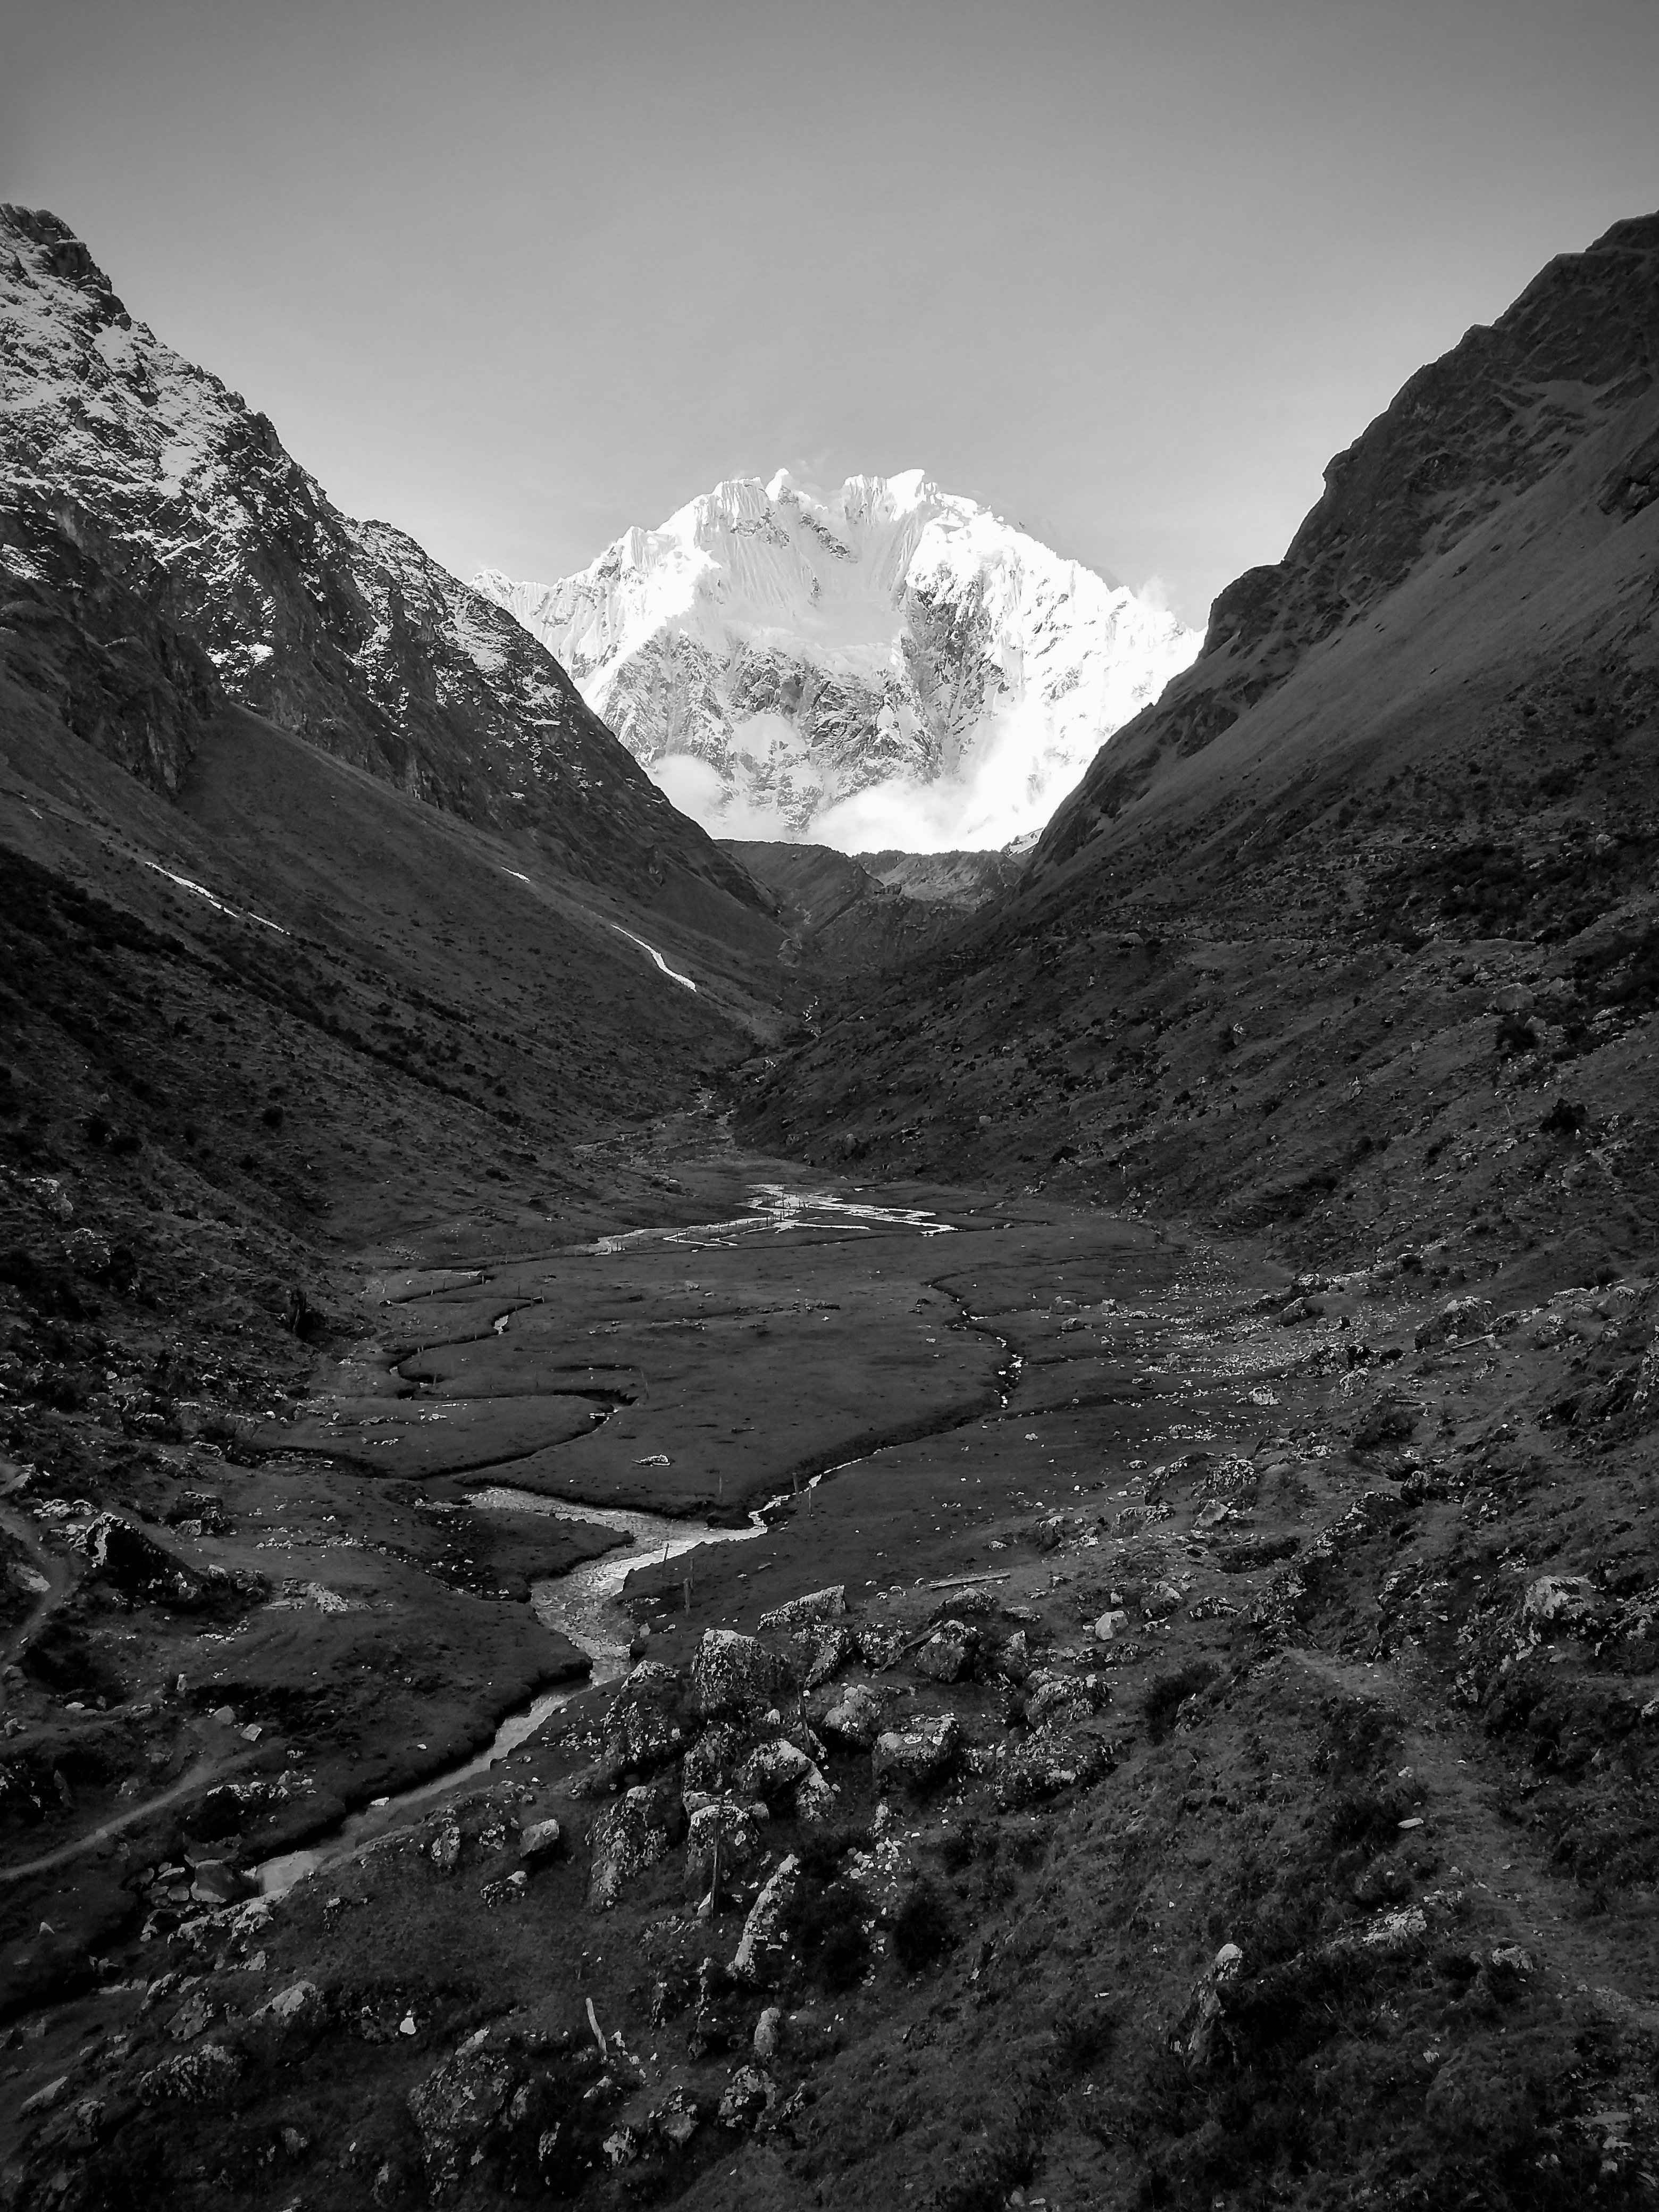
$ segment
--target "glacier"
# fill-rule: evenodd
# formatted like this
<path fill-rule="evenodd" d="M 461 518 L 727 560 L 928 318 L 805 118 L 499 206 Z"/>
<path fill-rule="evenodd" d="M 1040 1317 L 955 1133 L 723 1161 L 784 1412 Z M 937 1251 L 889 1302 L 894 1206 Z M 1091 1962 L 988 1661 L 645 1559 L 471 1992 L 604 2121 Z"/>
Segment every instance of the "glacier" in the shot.
<path fill-rule="evenodd" d="M 770 480 L 736 476 L 685 504 L 657 529 L 630 528 L 583 571 L 550 585 L 481 570 L 472 587 L 514 616 L 567 669 L 582 696 L 677 805 L 723 837 L 810 840 L 852 852 L 879 847 L 921 853 L 998 848 L 1039 831 L 1109 737 L 1194 659 L 1201 639 L 1152 599 L 1061 556 L 974 501 L 942 491 L 920 471 L 854 477 L 826 493 L 781 470 Z"/>

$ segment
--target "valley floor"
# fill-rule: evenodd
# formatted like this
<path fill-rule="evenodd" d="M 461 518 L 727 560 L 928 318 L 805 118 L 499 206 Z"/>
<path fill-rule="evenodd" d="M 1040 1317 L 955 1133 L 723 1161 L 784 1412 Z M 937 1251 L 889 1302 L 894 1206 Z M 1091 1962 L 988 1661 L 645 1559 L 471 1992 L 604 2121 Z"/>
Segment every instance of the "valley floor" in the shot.
<path fill-rule="evenodd" d="M 1292 1280 L 1261 1250 L 1094 1209 L 953 1188 L 864 1188 L 735 1150 L 703 1114 L 587 1148 L 580 1219 L 462 1214 L 339 1259 L 326 1339 L 211 1405 L 177 1405 L 129 1468 L 120 1514 L 15 1450 L 0 1525 L 5 1552 L 1 2201 L 10 2206 L 486 2204 L 510 2198 L 731 2207 L 1626 2203 L 1651 2194 L 1656 1934 L 1653 1286 L 1615 1279 L 1552 1295 L 1500 1274 L 1468 1297 L 1429 1249 L 1348 1276 Z M 58 1465 L 70 1430 L 108 1418 L 94 1402 L 55 1416 Z"/>

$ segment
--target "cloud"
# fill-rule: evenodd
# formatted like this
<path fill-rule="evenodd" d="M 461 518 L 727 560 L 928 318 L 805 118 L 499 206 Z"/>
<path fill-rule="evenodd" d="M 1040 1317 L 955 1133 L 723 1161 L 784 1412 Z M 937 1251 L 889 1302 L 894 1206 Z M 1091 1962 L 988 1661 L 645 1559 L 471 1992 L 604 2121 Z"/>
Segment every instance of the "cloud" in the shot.
<path fill-rule="evenodd" d="M 716 769 L 700 758 L 671 754 L 653 763 L 649 773 L 674 804 L 717 837 L 820 843 L 849 853 L 890 849 L 920 853 L 996 848 L 1046 824 L 1057 805 L 1076 784 L 1087 762 L 1055 746 L 1041 705 L 1031 700 L 989 715 L 951 775 L 928 783 L 898 776 L 861 788 L 816 810 L 804 835 L 780 809 L 728 791 Z"/>
<path fill-rule="evenodd" d="M 1173 605 L 1170 586 L 1160 574 L 1153 573 L 1139 587 L 1137 596 L 1148 607 L 1158 612 L 1172 612 Z"/>

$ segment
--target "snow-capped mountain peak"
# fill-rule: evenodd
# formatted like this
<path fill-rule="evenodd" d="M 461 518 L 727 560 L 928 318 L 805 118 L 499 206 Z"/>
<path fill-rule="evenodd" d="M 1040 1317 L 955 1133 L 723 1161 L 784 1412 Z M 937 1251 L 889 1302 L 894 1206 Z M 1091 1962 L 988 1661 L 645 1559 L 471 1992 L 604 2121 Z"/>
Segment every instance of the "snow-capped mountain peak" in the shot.
<path fill-rule="evenodd" d="M 1040 828 L 1110 733 L 1140 710 L 1197 652 L 1198 636 L 1120 583 L 1058 555 L 975 501 L 941 491 L 917 469 L 890 477 L 857 475 L 826 493 L 781 470 L 770 479 L 730 477 L 679 508 L 656 530 L 629 529 L 584 571 L 548 586 L 482 571 L 473 586 L 513 612 L 567 667 L 586 698 L 680 806 L 725 835 L 814 838 L 854 849 L 886 844 L 919 850 L 998 844 Z"/>

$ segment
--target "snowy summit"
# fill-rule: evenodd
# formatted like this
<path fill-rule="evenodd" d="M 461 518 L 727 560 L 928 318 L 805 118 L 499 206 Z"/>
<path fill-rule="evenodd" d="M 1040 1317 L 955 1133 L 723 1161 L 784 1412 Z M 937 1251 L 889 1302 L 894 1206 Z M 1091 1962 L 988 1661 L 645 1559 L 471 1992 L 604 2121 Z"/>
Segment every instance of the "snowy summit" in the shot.
<path fill-rule="evenodd" d="M 814 840 L 848 849 L 994 848 L 1040 830 L 1108 737 L 1152 701 L 1195 656 L 1200 639 L 1149 599 L 1051 550 L 977 503 L 940 491 L 916 470 L 890 477 L 860 476 L 823 495 L 781 471 L 771 479 L 732 477 L 677 511 L 657 530 L 630 529 L 586 570 L 550 586 L 482 571 L 473 587 L 508 610 L 567 667 L 583 696 L 678 805 L 722 836 Z"/>

